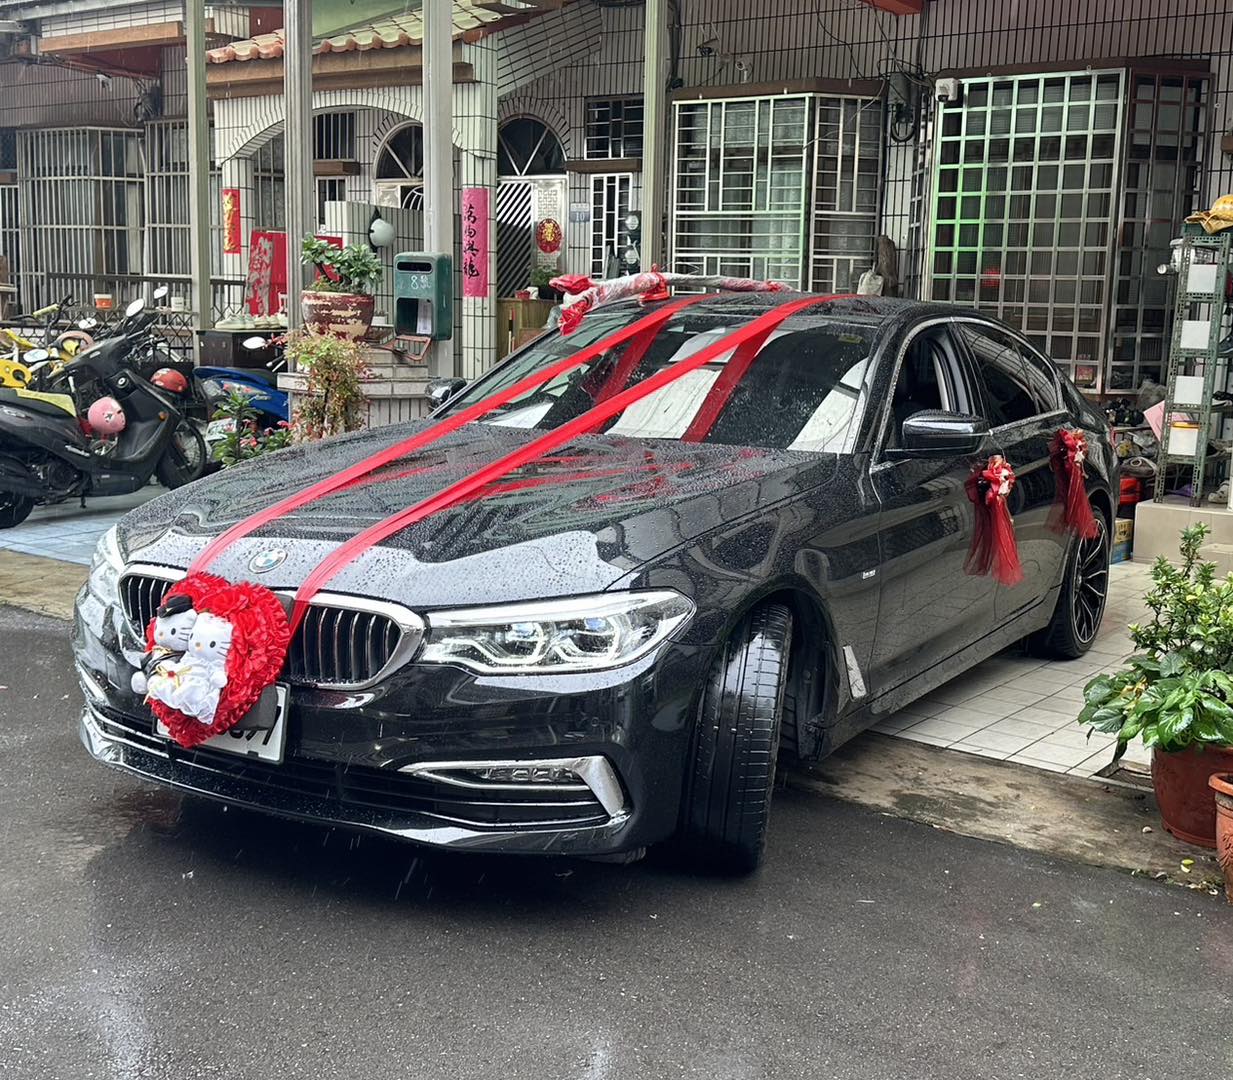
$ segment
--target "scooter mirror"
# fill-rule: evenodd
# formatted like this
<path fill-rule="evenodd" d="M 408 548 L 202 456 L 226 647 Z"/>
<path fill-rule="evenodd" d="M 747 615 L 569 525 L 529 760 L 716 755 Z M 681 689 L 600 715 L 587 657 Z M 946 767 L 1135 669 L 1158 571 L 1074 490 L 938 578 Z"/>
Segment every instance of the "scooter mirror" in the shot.
<path fill-rule="evenodd" d="M 78 321 L 77 326 L 83 330 L 90 330 L 98 325 L 98 319 L 91 317 L 86 317 Z"/>
<path fill-rule="evenodd" d="M 155 289 L 153 293 L 153 298 L 156 300 L 164 299 L 169 293 L 169 287 L 166 285 L 162 285 Z"/>
<path fill-rule="evenodd" d="M 24 355 L 23 360 L 28 364 L 34 364 L 44 362 L 50 358 L 50 351 L 41 348 L 29 349 Z"/>
<path fill-rule="evenodd" d="M 268 339 L 258 336 L 253 336 L 241 341 L 242 348 L 253 351 L 267 347 L 268 343 Z"/>
<path fill-rule="evenodd" d="M 144 298 L 137 298 L 128 305 L 125 310 L 126 317 L 132 317 L 144 310 L 146 303 Z"/>

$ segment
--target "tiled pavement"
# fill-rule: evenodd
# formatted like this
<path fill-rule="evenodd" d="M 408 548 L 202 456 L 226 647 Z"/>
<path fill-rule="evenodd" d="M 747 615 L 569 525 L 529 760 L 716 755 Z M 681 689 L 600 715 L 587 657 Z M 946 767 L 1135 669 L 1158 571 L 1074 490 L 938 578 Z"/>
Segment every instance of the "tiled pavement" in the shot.
<path fill-rule="evenodd" d="M 1007 650 L 879 723 L 874 730 L 902 738 L 1072 775 L 1093 776 L 1111 762 L 1114 737 L 1080 727 L 1075 719 L 1082 705 L 1082 686 L 1098 672 L 1114 669 L 1134 650 L 1126 630 L 1128 624 L 1144 617 L 1141 597 L 1149 583 L 1148 564 L 1120 563 L 1111 567 L 1109 600 L 1101 630 L 1090 653 L 1076 661 L 1044 661 Z M 1130 745 L 1123 762 L 1146 769 L 1149 754 L 1139 743 Z"/>
<path fill-rule="evenodd" d="M 1091 652 L 1081 660 L 1066 662 L 1037 660 L 1010 650 L 992 658 L 876 725 L 874 730 L 907 739 L 1058 772 L 1090 777 L 1110 763 L 1114 738 L 1079 727 L 1075 721 L 1082 704 L 1082 685 L 1098 672 L 1114 668 L 1133 650 L 1125 626 L 1143 615 L 1141 597 L 1149 578 L 1147 564 L 1120 563 L 1111 568 L 1110 597 L 1101 631 Z M 75 502 L 36 510 L 22 526 L 0 532 L 0 548 L 87 565 L 99 536 L 128 510 L 157 495 L 162 489 L 152 485 L 133 495 L 91 499 L 84 511 Z M 1141 744 L 1130 746 L 1124 762 L 1146 768 L 1148 756 Z"/>
<path fill-rule="evenodd" d="M 151 485 L 133 494 L 88 499 L 86 508 L 82 509 L 76 499 L 50 507 L 36 508 L 25 522 L 14 528 L 0 531 L 0 548 L 70 562 L 88 564 L 99 537 L 126 512 L 163 492 L 163 487 Z"/>

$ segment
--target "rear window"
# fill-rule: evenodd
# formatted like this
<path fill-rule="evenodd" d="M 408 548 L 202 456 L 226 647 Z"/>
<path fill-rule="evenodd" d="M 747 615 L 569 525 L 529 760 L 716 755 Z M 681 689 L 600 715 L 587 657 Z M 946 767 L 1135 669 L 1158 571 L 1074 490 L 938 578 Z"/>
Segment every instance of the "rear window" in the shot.
<path fill-rule="evenodd" d="M 860 412 L 873 335 L 869 325 L 797 317 L 778 327 L 751 361 L 732 349 L 636 402 L 598 430 L 625 437 L 821 452 L 848 452 Z M 685 311 L 671 318 L 649 343 L 635 338 L 494 411 L 484 422 L 527 429 L 547 430 L 568 422 L 611 396 L 669 368 L 750 322 L 750 316 L 729 317 Z M 600 312 L 588 316 L 577 333 L 566 337 L 551 335 L 463 393 L 449 411 L 467 406 L 623 328 L 633 316 L 627 311 L 618 315 Z"/>

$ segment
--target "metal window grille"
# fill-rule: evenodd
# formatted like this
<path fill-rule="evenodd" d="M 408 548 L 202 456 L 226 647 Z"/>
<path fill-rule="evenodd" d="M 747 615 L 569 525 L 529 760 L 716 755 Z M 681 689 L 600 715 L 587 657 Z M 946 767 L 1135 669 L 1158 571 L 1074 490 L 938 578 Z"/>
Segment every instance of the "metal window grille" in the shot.
<path fill-rule="evenodd" d="M 342 178 L 332 178 L 322 177 L 316 179 L 317 227 L 320 231 L 325 228 L 325 203 L 330 202 L 346 202 L 346 181 Z"/>
<path fill-rule="evenodd" d="M 254 156 L 253 170 L 254 228 L 262 230 L 280 230 L 285 228 L 285 185 L 284 142 L 281 134 L 273 137 L 259 148 Z"/>
<path fill-rule="evenodd" d="M 354 112 L 327 112 L 314 115 L 314 160 L 356 160 L 356 118 Z"/>
<path fill-rule="evenodd" d="M 935 121 L 932 234 L 928 262 L 931 298 L 984 309 L 1023 331 L 1043 351 L 1052 356 L 1082 388 L 1100 389 L 1101 360 L 1107 335 L 1112 266 L 1117 240 L 1113 228 L 1121 147 L 1125 72 L 1118 70 L 966 79 L 962 104 L 941 107 Z"/>
<path fill-rule="evenodd" d="M 585 110 L 585 141 L 584 156 L 588 159 L 615 159 L 641 157 L 643 146 L 643 103 L 639 96 L 587 100 Z"/>
<path fill-rule="evenodd" d="M 423 129 L 418 123 L 407 123 L 393 131 L 379 152 L 374 179 L 374 189 L 387 198 L 392 195 L 397 205 L 407 209 L 423 209 Z"/>
<path fill-rule="evenodd" d="M 810 289 L 826 293 L 855 291 L 861 273 L 870 267 L 879 230 L 878 213 L 882 166 L 882 107 L 879 99 L 848 97 L 819 97 L 815 99 L 814 192 Z"/>
<path fill-rule="evenodd" d="M 95 288 L 111 289 L 108 280 L 143 272 L 143 169 L 141 135 L 133 130 L 93 128 L 26 130 L 17 133 L 21 201 L 25 211 L 20 231 L 23 261 L 22 296 L 27 305 L 46 304 L 56 294 L 63 295 L 65 277 L 87 275 L 95 281 Z"/>
<path fill-rule="evenodd" d="M 809 97 L 802 95 L 676 103 L 673 192 L 672 263 L 676 271 L 778 279 L 800 289 L 804 283 L 810 161 Z"/>
<path fill-rule="evenodd" d="M 1169 245 L 1185 215 L 1201 203 L 1200 190 L 1208 88 L 1204 77 L 1137 73 L 1131 75 L 1125 139 L 1121 217 L 1113 301 L 1112 342 L 1105 391 L 1135 391 L 1146 377 L 1164 383 L 1171 319 L 1168 281 L 1156 273 L 1156 266 L 1169 261 Z"/>
<path fill-rule="evenodd" d="M 164 121 L 148 124 L 146 130 L 147 171 L 146 178 L 147 267 L 151 275 L 190 273 L 188 138 L 187 126 L 184 122 Z"/>
<path fill-rule="evenodd" d="M 16 184 L 0 184 L 0 254 L 8 261 L 8 275 L 6 284 L 17 284 L 20 280 L 20 239 L 19 190 Z M 21 311 L 20 295 L 10 298 L 10 306 Z"/>
<path fill-rule="evenodd" d="M 622 222 L 631 209 L 630 202 L 633 179 L 632 174 L 617 174 L 596 174 L 591 177 L 591 277 L 598 278 L 616 276 L 627 271 L 619 258 L 629 245 L 629 235 Z"/>

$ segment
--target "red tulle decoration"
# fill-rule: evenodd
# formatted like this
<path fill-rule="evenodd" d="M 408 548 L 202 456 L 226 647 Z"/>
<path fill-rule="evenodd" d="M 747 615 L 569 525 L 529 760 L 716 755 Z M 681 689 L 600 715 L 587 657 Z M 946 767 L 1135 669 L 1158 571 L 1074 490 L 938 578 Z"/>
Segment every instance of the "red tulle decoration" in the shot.
<path fill-rule="evenodd" d="M 562 309 L 559 320 L 559 327 L 562 335 L 568 335 L 577 330 L 585 314 L 590 310 L 592 303 L 584 300 Z"/>
<path fill-rule="evenodd" d="M 965 573 L 978 576 L 991 574 L 998 583 L 1011 587 L 1024 579 L 1018 551 L 1013 522 L 1009 512 L 1008 499 L 1016 481 L 1013 469 L 1003 457 L 996 455 L 990 458 L 984 469 L 971 475 L 965 486 L 975 509 L 975 521 L 972 542 L 965 564 Z"/>
<path fill-rule="evenodd" d="M 1084 464 L 1087 456 L 1087 441 L 1082 433 L 1062 427 L 1050 445 L 1051 463 L 1056 481 L 1057 494 L 1049 519 L 1049 527 L 1056 532 L 1070 531 L 1085 539 L 1092 539 L 1098 534 L 1098 528 L 1086 489 Z"/>
<path fill-rule="evenodd" d="M 567 295 L 577 295 L 595 286 L 589 276 L 576 274 L 558 276 L 550 280 L 551 287 Z"/>
<path fill-rule="evenodd" d="M 262 586 L 246 582 L 233 584 L 220 577 L 203 573 L 193 573 L 174 585 L 163 600 L 178 595 L 187 595 L 198 613 L 208 612 L 228 621 L 233 629 L 232 644 L 226 660 L 226 685 L 221 692 L 213 724 L 207 725 L 155 699 L 149 701 L 151 708 L 168 729 L 174 741 L 185 748 L 190 748 L 230 729 L 255 705 L 265 689 L 274 682 L 284 663 L 290 639 L 290 626 L 282 603 L 274 593 Z M 153 649 L 153 619 L 147 631 L 147 648 Z"/>

